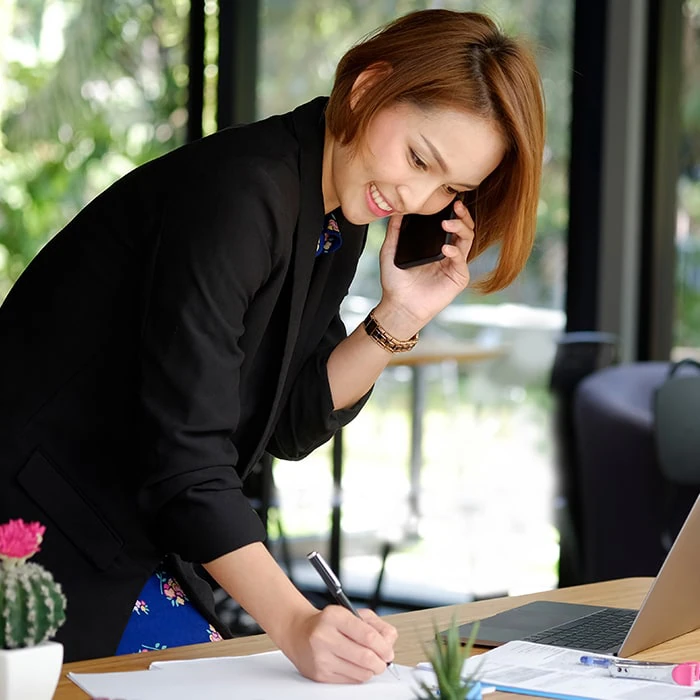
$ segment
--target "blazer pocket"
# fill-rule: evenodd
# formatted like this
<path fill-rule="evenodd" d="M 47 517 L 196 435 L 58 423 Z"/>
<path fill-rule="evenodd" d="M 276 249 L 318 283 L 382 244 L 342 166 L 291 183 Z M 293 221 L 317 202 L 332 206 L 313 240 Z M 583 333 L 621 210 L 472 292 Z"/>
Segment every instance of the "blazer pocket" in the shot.
<path fill-rule="evenodd" d="M 94 509 L 40 451 L 36 450 L 18 474 L 18 481 L 29 497 L 43 509 L 61 531 L 98 570 L 105 570 L 115 558 L 123 546 L 123 541 L 107 526 Z"/>

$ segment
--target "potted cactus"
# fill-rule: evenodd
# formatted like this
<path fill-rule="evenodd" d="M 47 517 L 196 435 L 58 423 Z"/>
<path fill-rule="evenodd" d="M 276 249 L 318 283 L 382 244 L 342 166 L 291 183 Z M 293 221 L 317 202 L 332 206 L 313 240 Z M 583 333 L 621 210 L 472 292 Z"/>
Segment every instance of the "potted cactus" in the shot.
<path fill-rule="evenodd" d="M 436 685 L 421 680 L 419 694 L 416 700 L 482 700 L 481 682 L 476 678 L 476 674 L 466 677 L 462 676 L 464 663 L 471 653 L 478 629 L 478 623 L 474 625 L 469 639 L 465 645 L 461 643 L 458 624 L 453 617 L 450 627 L 444 635 L 435 630 L 432 646 L 426 650 L 426 655 L 432 666 L 436 679 Z"/>
<path fill-rule="evenodd" d="M 63 648 L 61 644 L 50 640 L 65 620 L 66 601 L 60 586 L 49 572 L 39 565 L 28 561 L 39 549 L 46 528 L 37 522 L 27 523 L 21 520 L 11 520 L 0 527 L 0 700 L 50 700 L 57 686 L 63 659 Z"/>

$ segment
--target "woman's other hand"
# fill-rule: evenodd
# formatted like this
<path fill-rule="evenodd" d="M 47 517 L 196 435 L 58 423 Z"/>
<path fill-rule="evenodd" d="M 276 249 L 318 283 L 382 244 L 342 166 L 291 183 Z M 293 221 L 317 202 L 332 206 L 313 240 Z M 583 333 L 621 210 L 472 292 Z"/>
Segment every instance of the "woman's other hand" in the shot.
<path fill-rule="evenodd" d="M 386 672 L 387 664 L 394 659 L 393 647 L 397 637 L 396 629 L 369 610 L 360 610 L 361 620 L 344 608 L 337 605 L 330 605 L 310 615 L 304 615 L 289 628 L 283 639 L 277 641 L 283 651 L 303 675 L 313 680 L 328 683 L 360 683 Z"/>

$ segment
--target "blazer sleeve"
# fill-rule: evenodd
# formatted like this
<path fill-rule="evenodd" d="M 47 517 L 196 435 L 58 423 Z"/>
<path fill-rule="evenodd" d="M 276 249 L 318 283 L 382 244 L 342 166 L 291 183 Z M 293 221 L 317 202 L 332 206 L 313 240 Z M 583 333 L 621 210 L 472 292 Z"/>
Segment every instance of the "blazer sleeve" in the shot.
<path fill-rule="evenodd" d="M 145 466 L 138 501 L 162 548 L 192 562 L 206 562 L 266 536 L 264 528 L 242 491 L 242 483 L 235 468 L 239 456 L 230 435 L 240 420 L 239 379 L 244 356 L 240 346 L 246 310 L 255 294 L 282 263 L 285 255 L 274 247 L 291 237 L 299 201 L 298 182 L 292 175 L 271 176 L 268 168 L 247 165 L 240 176 L 205 177 L 200 185 L 195 177 L 187 177 L 192 192 L 182 187 L 171 202 L 172 212 L 166 214 L 153 264 L 142 331 L 140 397 L 144 416 L 142 441 Z M 200 204 L 181 206 L 177 198 Z M 278 235 L 289 228 L 289 236 Z"/>
<path fill-rule="evenodd" d="M 316 352 L 305 362 L 291 387 L 267 449 L 273 456 L 287 460 L 300 460 L 330 439 L 336 432 L 354 419 L 370 397 L 372 388 L 352 406 L 334 411 L 327 370 L 327 362 L 332 351 L 346 336 L 346 330 L 340 316 L 336 313 Z"/>
<path fill-rule="evenodd" d="M 324 287 L 320 309 L 324 309 L 325 302 L 329 301 L 327 326 L 309 335 L 320 340 L 311 340 L 308 356 L 289 388 L 272 437 L 267 446 L 267 450 L 276 457 L 289 460 L 301 459 L 326 442 L 339 430 L 354 419 L 370 397 L 372 388 L 352 406 L 334 412 L 327 370 L 328 358 L 336 346 L 346 338 L 347 332 L 339 312 L 340 303 L 347 294 L 357 269 L 358 262 L 367 242 L 368 226 L 348 223 L 339 210 L 337 214 L 343 237 L 343 244 L 340 250 L 329 257 L 328 261 L 331 265 L 326 274 L 329 287 Z M 330 301 L 335 294 L 335 302 Z"/>

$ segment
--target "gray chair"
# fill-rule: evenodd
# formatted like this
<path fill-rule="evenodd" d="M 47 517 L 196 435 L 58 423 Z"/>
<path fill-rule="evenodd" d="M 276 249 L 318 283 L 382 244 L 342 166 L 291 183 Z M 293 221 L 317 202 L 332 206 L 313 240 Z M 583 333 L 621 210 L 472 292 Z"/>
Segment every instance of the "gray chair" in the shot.
<path fill-rule="evenodd" d="M 670 484 L 659 467 L 655 437 L 654 404 L 657 389 L 666 382 L 671 364 L 667 362 L 637 362 L 617 365 L 599 370 L 582 380 L 575 391 L 573 405 L 573 423 L 578 453 L 581 508 L 581 536 L 583 560 L 583 583 L 627 577 L 656 575 L 666 555 L 669 546 L 698 494 L 698 486 Z"/>

